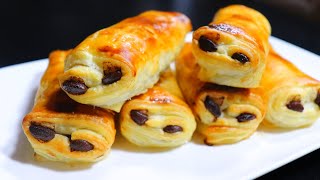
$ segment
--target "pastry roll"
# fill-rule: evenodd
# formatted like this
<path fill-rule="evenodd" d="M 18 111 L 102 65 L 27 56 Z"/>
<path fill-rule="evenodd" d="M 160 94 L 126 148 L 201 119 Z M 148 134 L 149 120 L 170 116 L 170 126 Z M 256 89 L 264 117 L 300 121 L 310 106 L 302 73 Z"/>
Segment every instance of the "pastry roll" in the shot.
<path fill-rule="evenodd" d="M 114 124 L 114 115 L 106 110 L 91 106 L 80 104 L 69 98 L 60 88 L 57 76 L 63 73 L 64 61 L 68 52 L 66 51 L 55 51 L 50 54 L 48 68 L 43 76 L 35 99 L 35 103 L 31 112 L 24 117 L 22 124 L 23 130 L 29 141 L 34 149 L 36 155 L 52 161 L 58 161 L 71 163 L 82 162 L 92 162 L 100 160 L 109 152 L 110 148 L 114 141 L 116 132 Z"/>
<path fill-rule="evenodd" d="M 242 5 L 232 5 L 221 9 L 216 13 L 213 20 L 208 26 L 204 26 L 194 31 L 192 40 L 193 46 L 192 50 L 194 55 L 198 61 L 200 68 L 198 75 L 199 79 L 205 82 L 208 82 L 235 87 L 249 88 L 258 87 L 263 72 L 265 68 L 266 59 L 268 52 L 268 38 L 271 32 L 271 28 L 267 19 L 260 13 L 252 9 Z"/>
<path fill-rule="evenodd" d="M 303 73 L 291 63 L 281 57 L 273 50 L 271 50 L 268 56 L 267 65 L 261 81 L 261 85 L 265 92 L 264 98 L 267 103 L 267 111 L 265 119 L 263 122 L 268 125 L 284 128 L 295 128 L 307 126 L 313 123 L 320 115 L 320 82 Z"/>
<path fill-rule="evenodd" d="M 224 144 L 234 143 L 249 137 L 250 135 L 254 133 L 264 117 L 265 113 L 265 108 L 262 97 L 262 91 L 259 89 L 248 89 L 231 87 L 209 83 L 202 82 L 194 75 L 199 71 L 200 67 L 196 62 L 196 60 L 191 51 L 191 44 L 186 44 L 176 61 L 177 79 L 180 87 L 197 120 L 197 131 L 205 137 L 204 142 L 209 145 Z"/>
<path fill-rule="evenodd" d="M 161 77 L 158 83 L 144 94 L 134 97 L 133 99 L 126 102 L 123 107 L 120 114 L 120 127 L 122 135 L 128 140 L 133 143 L 140 146 L 155 147 L 172 147 L 181 145 L 190 140 L 196 127 L 196 123 L 192 112 L 186 103 L 184 102 L 183 97 L 177 83 L 174 75 L 172 71 L 167 70 Z"/>
<path fill-rule="evenodd" d="M 126 19 L 110 27 L 98 31 L 88 37 L 75 48 L 68 56 L 65 62 L 65 71 L 60 78 L 60 84 L 63 90 L 73 99 L 78 102 L 85 104 L 89 104 L 113 110 L 119 112 L 121 107 L 125 101 L 136 95 L 143 93 L 158 81 L 160 72 L 164 71 L 179 52 L 183 45 L 185 36 L 191 29 L 190 21 L 185 15 L 174 12 L 148 11 L 134 17 Z"/>

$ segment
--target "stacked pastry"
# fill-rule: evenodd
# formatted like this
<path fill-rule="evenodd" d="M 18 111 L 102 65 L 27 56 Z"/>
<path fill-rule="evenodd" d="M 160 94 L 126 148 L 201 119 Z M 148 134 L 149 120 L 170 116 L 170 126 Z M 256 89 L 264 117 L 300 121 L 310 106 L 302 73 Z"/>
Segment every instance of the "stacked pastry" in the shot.
<path fill-rule="evenodd" d="M 155 84 L 159 79 L 160 73 L 164 71 L 174 59 L 181 49 L 184 43 L 184 39 L 186 35 L 191 29 L 191 24 L 189 19 L 183 14 L 172 12 L 148 11 L 135 17 L 126 19 L 108 28 L 100 30 L 88 37 L 75 48 L 71 52 L 65 62 L 65 71 L 59 79 L 62 89 L 66 92 L 68 96 L 80 103 L 92 105 L 113 110 L 119 112 L 125 101 L 135 96 L 145 92 Z"/>
<path fill-rule="evenodd" d="M 196 127 L 196 123 L 192 111 L 184 100 L 174 74 L 169 68 L 162 74 L 158 83 L 143 94 L 135 97 L 125 103 L 120 113 L 120 129 L 123 136 L 128 140 L 136 145 L 148 147 L 175 147 L 184 144 L 190 140 Z"/>
<path fill-rule="evenodd" d="M 262 90 L 258 88 L 264 70 L 269 49 L 268 38 L 271 32 L 270 25 L 267 19 L 257 11 L 241 5 L 232 5 L 219 10 L 210 24 L 199 28 L 193 34 L 192 44 L 186 44 L 180 54 L 176 61 L 177 77 L 180 86 L 188 103 L 191 107 L 196 117 L 198 130 L 204 137 L 205 144 L 218 144 L 235 143 L 248 137 L 255 131 L 265 116 L 265 107 L 263 101 Z"/>
<path fill-rule="evenodd" d="M 123 125 L 122 132 L 131 135 L 132 142 L 139 144 L 154 146 L 171 146 L 180 145 L 189 140 L 195 128 L 192 112 L 182 100 L 172 75 L 165 75 L 155 87 L 148 91 L 159 79 L 161 74 L 169 65 L 182 48 L 186 34 L 191 30 L 190 20 L 183 14 L 171 12 L 148 11 L 135 17 L 126 19 L 108 28 L 103 29 L 89 36 L 75 48 L 70 51 L 57 51 L 52 53 L 49 58 L 49 64 L 45 73 L 42 78 L 32 111 L 24 117 L 22 127 L 37 156 L 54 161 L 73 162 L 92 162 L 100 160 L 108 153 L 115 138 L 114 111 L 119 112 L 124 102 L 139 94 L 144 94 L 135 98 L 128 103 L 121 114 L 121 121 Z M 163 87 L 168 85 L 173 88 L 170 91 Z M 151 134 L 143 134 L 144 131 Z M 142 140 L 138 142 L 140 136 Z"/>
<path fill-rule="evenodd" d="M 60 89 L 59 82 L 57 77 L 63 73 L 64 61 L 69 52 L 67 51 L 55 51 L 50 54 L 48 67 L 41 80 L 40 85 L 35 100 L 35 104 L 31 112 L 25 116 L 22 125 L 24 132 L 35 151 L 35 155 L 39 158 L 45 158 L 49 160 L 73 163 L 80 162 L 93 162 L 102 159 L 109 151 L 115 139 L 114 113 L 96 107 L 80 104 L 71 99 Z"/>
<path fill-rule="evenodd" d="M 88 37 L 71 51 L 55 51 L 50 54 L 48 67 L 41 80 L 32 111 L 25 116 L 22 125 L 24 131 L 35 152 L 36 156 L 54 161 L 71 162 L 95 162 L 106 156 L 115 140 L 115 117 L 117 112 L 122 135 L 129 141 L 139 146 L 156 147 L 173 147 L 181 145 L 190 140 L 196 127 L 195 115 L 197 122 L 197 129 L 205 137 L 204 141 L 207 145 L 234 143 L 249 137 L 254 132 L 265 117 L 265 124 L 287 128 L 303 127 L 312 124 L 320 115 L 320 82 L 299 71 L 296 67 L 279 56 L 270 48 L 268 41 L 271 31 L 268 20 L 258 12 L 242 5 L 232 5 L 218 11 L 210 24 L 199 28 L 193 34 L 192 44 L 184 44 L 185 35 L 191 30 L 190 20 L 183 14 L 171 12 L 148 11 L 137 16 L 126 19 L 110 27 L 98 31 Z M 176 73 L 168 68 L 176 57 Z"/>

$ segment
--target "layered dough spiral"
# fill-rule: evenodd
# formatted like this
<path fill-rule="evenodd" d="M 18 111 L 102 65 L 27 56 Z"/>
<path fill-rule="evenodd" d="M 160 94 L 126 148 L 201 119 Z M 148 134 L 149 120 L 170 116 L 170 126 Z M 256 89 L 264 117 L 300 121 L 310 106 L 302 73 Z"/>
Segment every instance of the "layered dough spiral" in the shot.
<path fill-rule="evenodd" d="M 263 102 L 261 89 L 249 89 L 237 88 L 202 82 L 195 76 L 200 69 L 194 56 L 191 51 L 191 44 L 187 43 L 181 52 L 176 61 L 177 79 L 182 92 L 188 103 L 192 109 L 197 119 L 197 130 L 205 137 L 204 142 L 209 145 L 218 144 L 223 144 L 234 143 L 249 137 L 258 127 L 265 115 L 265 107 Z"/>
<path fill-rule="evenodd" d="M 144 94 L 137 96 L 125 103 L 120 113 L 120 127 L 122 135 L 128 140 L 133 143 L 140 146 L 155 147 L 173 147 L 181 145 L 189 141 L 191 138 L 196 127 L 196 123 L 192 112 L 188 106 L 184 101 L 182 95 L 175 78 L 174 74 L 171 70 L 167 70 L 162 74 L 158 83 Z"/>
<path fill-rule="evenodd" d="M 57 77 L 63 73 L 64 61 L 69 51 L 55 51 L 50 54 L 48 67 L 41 80 L 40 85 L 35 100 L 34 106 L 31 112 L 27 114 L 23 120 L 22 125 L 24 132 L 32 146 L 36 154 L 41 157 L 53 161 L 58 161 L 70 163 L 81 162 L 94 162 L 103 158 L 109 151 L 115 139 L 114 114 L 101 108 L 80 104 L 74 101 L 70 98 L 60 89 L 59 82 Z"/>
<path fill-rule="evenodd" d="M 213 20 L 208 26 L 204 26 L 194 31 L 192 43 L 193 45 L 192 51 L 197 60 L 200 67 L 198 76 L 201 81 L 208 82 L 235 87 L 248 88 L 258 87 L 261 79 L 262 74 L 265 68 L 267 54 L 269 50 L 268 39 L 271 33 L 271 28 L 269 22 L 262 14 L 257 11 L 242 5 L 232 5 L 221 9 L 216 13 Z"/>
<path fill-rule="evenodd" d="M 65 71 L 60 78 L 60 84 L 62 88 L 71 98 L 80 103 L 93 105 L 104 108 L 111 109 L 118 112 L 125 101 L 136 95 L 143 93 L 158 81 L 160 73 L 165 70 L 182 48 L 185 36 L 191 29 L 191 25 L 190 21 L 185 15 L 174 12 L 147 11 L 137 16 L 126 19 L 110 27 L 98 31 L 88 37 L 70 52 L 65 62 Z"/>
<path fill-rule="evenodd" d="M 264 98 L 267 103 L 268 108 L 264 122 L 265 124 L 283 128 L 297 128 L 311 125 L 320 115 L 320 82 L 307 75 L 301 71 L 295 66 L 280 56 L 272 49 L 271 50 L 268 56 L 266 69 L 262 78 L 261 85 L 265 92 Z"/>

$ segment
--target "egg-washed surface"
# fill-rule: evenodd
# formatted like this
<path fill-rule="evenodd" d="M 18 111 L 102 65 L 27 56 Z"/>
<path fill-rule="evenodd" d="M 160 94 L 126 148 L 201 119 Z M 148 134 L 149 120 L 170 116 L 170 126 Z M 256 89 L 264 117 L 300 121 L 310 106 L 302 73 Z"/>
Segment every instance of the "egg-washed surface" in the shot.
<path fill-rule="evenodd" d="M 253 88 L 258 87 L 264 70 L 269 49 L 268 43 L 268 39 L 271 33 L 271 28 L 267 19 L 260 12 L 242 5 L 231 5 L 219 10 L 215 15 L 211 23 L 207 26 L 203 26 L 194 31 L 192 41 L 193 46 L 192 51 L 199 65 L 199 71 L 197 75 L 200 80 L 217 84 L 243 88 Z"/>
<path fill-rule="evenodd" d="M 176 147 L 187 143 L 191 138 L 196 127 L 196 122 L 191 110 L 185 102 L 177 83 L 174 72 L 169 69 L 162 74 L 158 83 L 143 94 L 135 97 L 125 103 L 120 113 L 120 127 L 122 135 L 130 142 L 139 146 L 150 147 Z"/>
<path fill-rule="evenodd" d="M 191 24 L 189 19 L 183 14 L 174 12 L 147 11 L 134 17 L 128 18 L 110 27 L 100 30 L 89 36 L 76 47 L 68 56 L 65 62 L 65 71 L 60 78 L 60 83 L 62 88 L 71 98 L 80 103 L 92 105 L 113 110 L 119 112 L 124 102 L 134 96 L 145 92 L 155 84 L 159 79 L 160 73 L 168 67 L 180 50 L 183 45 L 185 36 L 191 29 Z"/>
<path fill-rule="evenodd" d="M 310 125 L 320 117 L 320 108 L 319 104 L 320 90 L 320 82 L 304 73 L 291 63 L 277 54 L 272 48 L 267 59 L 267 63 L 266 70 L 263 75 L 261 83 L 261 86 L 264 90 L 264 98 L 267 103 L 267 107 L 268 109 L 264 123 L 275 127 L 288 128 L 295 128 L 304 127 Z"/>
<path fill-rule="evenodd" d="M 36 97 L 33 109 L 27 114 L 23 120 L 22 125 L 24 132 L 32 146 L 37 156 L 53 161 L 72 163 L 87 162 L 94 162 L 100 160 L 107 155 L 114 141 L 115 137 L 114 115 L 111 111 L 107 111 L 96 107 L 80 104 L 68 97 L 60 88 L 57 76 L 63 73 L 64 61 L 67 55 L 71 51 L 55 51 L 50 54 L 48 67 L 41 80 L 39 88 Z"/>
<path fill-rule="evenodd" d="M 255 132 L 265 115 L 265 106 L 262 97 L 262 90 L 258 88 L 254 89 L 248 89 L 231 87 L 203 82 L 198 79 L 196 75 L 200 68 L 191 50 L 192 47 L 190 43 L 186 43 L 176 61 L 177 79 L 186 100 L 192 109 L 197 119 L 197 129 L 199 133 L 203 135 L 203 140 L 206 145 L 228 144 L 238 142 L 247 138 Z"/>

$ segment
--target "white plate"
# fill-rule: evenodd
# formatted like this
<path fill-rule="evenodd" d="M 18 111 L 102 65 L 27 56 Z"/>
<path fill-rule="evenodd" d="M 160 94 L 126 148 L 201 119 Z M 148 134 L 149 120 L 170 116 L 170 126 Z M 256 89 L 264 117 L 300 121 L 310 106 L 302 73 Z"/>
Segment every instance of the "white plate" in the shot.
<path fill-rule="evenodd" d="M 33 151 L 21 128 L 21 122 L 24 116 L 31 110 L 33 99 L 41 77 L 47 65 L 47 59 L 7 67 L 0 69 L 0 111 L 1 117 L 0 134 L 0 179 L 42 179 L 102 179 L 106 180 L 111 179 L 135 178 L 144 179 L 171 179 L 176 178 L 193 179 L 201 177 L 203 179 L 251 179 L 264 174 L 302 156 L 320 147 L 320 122 L 318 121 L 311 127 L 292 131 L 276 132 L 260 129 L 249 139 L 236 144 L 209 147 L 205 145 L 196 137 L 189 143 L 181 147 L 165 151 L 135 147 L 118 135 L 110 153 L 106 159 L 89 167 L 83 166 L 72 166 L 59 163 L 45 162 L 38 162 L 33 159 Z M 320 80 L 320 60 L 319 56 L 276 38 L 272 37 L 271 42 L 274 47 L 280 54 L 289 59 L 307 73 Z"/>

